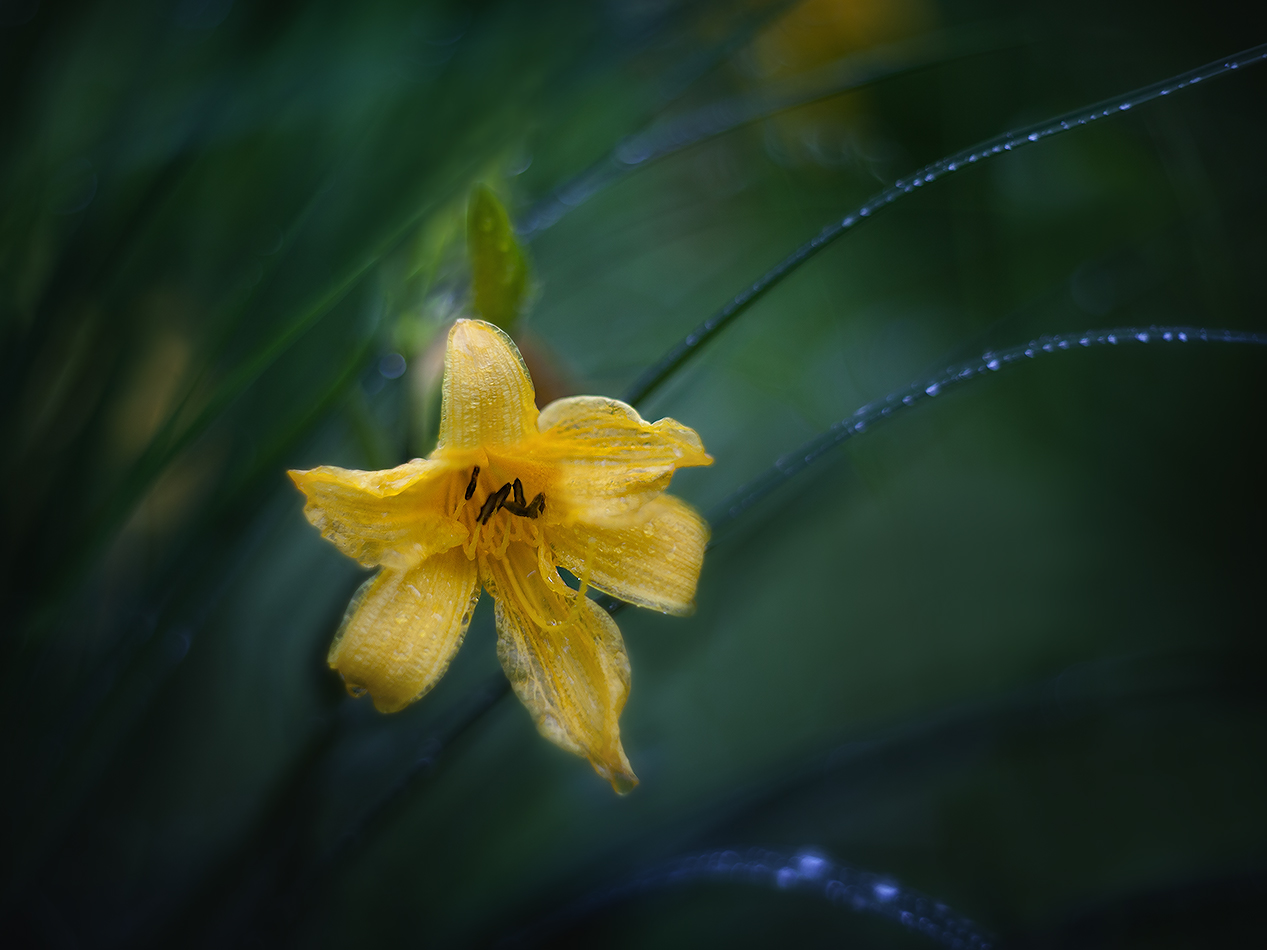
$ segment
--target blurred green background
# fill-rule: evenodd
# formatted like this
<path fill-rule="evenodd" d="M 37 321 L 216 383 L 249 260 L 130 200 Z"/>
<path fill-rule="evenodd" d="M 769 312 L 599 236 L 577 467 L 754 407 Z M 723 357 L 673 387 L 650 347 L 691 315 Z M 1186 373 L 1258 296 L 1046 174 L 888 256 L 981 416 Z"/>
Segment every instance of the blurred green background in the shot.
<path fill-rule="evenodd" d="M 1252 347 L 1150 346 L 1059 354 L 974 381 L 850 441 L 718 533 L 690 619 L 620 613 L 634 676 L 621 734 L 642 786 L 620 799 L 587 766 L 538 737 L 525 709 L 503 694 L 487 597 L 448 676 L 426 699 L 390 718 L 345 695 L 324 654 L 361 571 L 310 528 L 284 469 L 324 464 L 380 469 L 428 452 L 435 432 L 437 343 L 448 320 L 473 310 L 466 232 L 468 194 L 481 182 L 504 204 L 524 246 L 526 296 L 508 312 L 542 395 L 621 393 L 646 366 L 788 252 L 896 178 L 977 140 L 1158 80 L 1267 39 L 1267 14 L 1250 4 L 911 0 L 296 3 L 199 0 L 117 3 L 2 0 L 0 15 L 0 442 L 4 454 L 1 925 L 13 947 L 493 945 L 522 936 L 571 945 L 932 946 L 924 936 L 804 892 L 738 883 L 682 884 L 573 913 L 566 908 L 672 858 L 716 847 L 810 849 L 935 897 L 1011 946 L 1226 946 L 1252 941 L 1267 894 L 1263 389 L 1267 352 Z M 907 197 L 806 264 L 729 328 L 639 408 L 697 428 L 717 464 L 680 474 L 673 489 L 707 513 L 798 445 L 868 402 L 954 362 L 1046 332 L 1167 322 L 1265 331 L 1267 68 L 1252 68 L 972 168 Z M 649 140 L 669 153 L 630 165 L 631 147 Z M 712 136 L 711 115 L 749 119 Z"/>

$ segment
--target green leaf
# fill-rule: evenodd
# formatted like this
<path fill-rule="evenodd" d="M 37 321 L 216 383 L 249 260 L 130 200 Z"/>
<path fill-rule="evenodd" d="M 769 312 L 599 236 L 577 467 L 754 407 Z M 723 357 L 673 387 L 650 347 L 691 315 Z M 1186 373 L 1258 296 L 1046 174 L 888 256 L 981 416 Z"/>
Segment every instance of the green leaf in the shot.
<path fill-rule="evenodd" d="M 487 320 L 508 331 L 512 328 L 523 307 L 526 295 L 528 268 L 524 253 L 515 235 L 505 208 L 490 188 L 482 183 L 473 188 L 468 204 L 467 221 L 467 241 L 471 264 L 471 283 L 474 308 Z"/>

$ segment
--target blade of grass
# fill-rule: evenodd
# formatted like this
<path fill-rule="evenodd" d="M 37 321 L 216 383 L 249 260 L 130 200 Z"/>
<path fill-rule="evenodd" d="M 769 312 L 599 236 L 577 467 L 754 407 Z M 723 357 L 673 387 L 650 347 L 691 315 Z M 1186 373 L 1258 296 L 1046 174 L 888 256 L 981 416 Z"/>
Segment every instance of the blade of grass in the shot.
<path fill-rule="evenodd" d="M 1063 114 L 1040 123 L 1010 131 L 943 158 L 885 188 L 856 209 L 824 227 L 814 238 L 802 245 L 694 329 L 636 379 L 622 399 L 635 406 L 646 399 L 715 336 L 783 280 L 833 242 L 907 194 L 954 173 L 975 166 L 987 160 L 1158 99 L 1267 60 L 1267 44 L 1261 44 L 1153 84 Z"/>
<path fill-rule="evenodd" d="M 757 848 L 727 848 L 680 856 L 643 871 L 621 883 L 593 892 L 575 903 L 498 943 L 499 947 L 514 948 L 552 945 L 578 924 L 610 908 L 645 895 L 702 884 L 762 886 L 779 891 L 807 893 L 861 913 L 874 915 L 921 934 L 944 946 L 974 950 L 988 950 L 995 944 L 972 920 L 958 914 L 942 902 L 907 888 L 891 877 L 833 862 L 817 849 L 806 848 L 792 854 Z"/>
<path fill-rule="evenodd" d="M 747 831 L 747 821 L 798 805 L 796 796 L 811 794 L 826 781 L 844 782 L 852 791 L 869 782 L 891 782 L 896 774 L 913 783 L 927 781 L 927 770 L 956 765 L 992 749 L 1086 721 L 1090 716 L 1137 716 L 1145 707 L 1178 703 L 1188 709 L 1194 701 L 1238 705 L 1262 702 L 1262 658 L 1252 651 L 1230 657 L 1215 649 L 1118 656 L 1081 664 L 998 698 L 953 706 L 914 721 L 869 730 L 863 737 L 847 737 L 805 760 L 779 767 L 765 785 L 726 793 L 699 806 L 693 817 L 679 821 L 695 840 L 733 840 Z M 831 879 L 846 882 L 816 863 L 823 855 L 810 849 L 773 861 L 757 851 L 760 870 L 737 851 L 713 848 L 660 864 L 624 880 L 585 893 L 578 899 L 511 932 L 499 946 L 533 946 L 563 937 L 571 929 L 606 910 L 650 892 L 703 883 L 754 883 L 779 888 L 824 887 Z M 871 893 L 835 889 L 822 895 L 873 913 L 865 903 L 880 896 L 896 899 L 893 880 L 874 878 Z M 939 921 L 930 909 L 913 911 L 915 920 L 896 922 L 915 927 L 924 916 L 938 932 L 924 931 L 934 939 L 964 920 L 945 907 L 939 910 L 949 919 Z M 882 884 L 881 895 L 875 893 L 874 883 Z"/>
<path fill-rule="evenodd" d="M 974 359 L 948 367 L 940 373 L 914 382 L 862 407 L 824 432 L 779 458 L 766 472 L 737 489 L 710 514 L 709 521 L 715 537 L 776 489 L 825 457 L 834 448 L 901 412 L 971 380 L 989 375 L 1003 368 L 1048 354 L 1109 346 L 1128 346 L 1146 344 L 1212 343 L 1261 346 L 1267 345 L 1267 333 L 1170 325 L 1166 326 L 1132 326 L 1042 336 L 1011 347 L 986 351 Z"/>

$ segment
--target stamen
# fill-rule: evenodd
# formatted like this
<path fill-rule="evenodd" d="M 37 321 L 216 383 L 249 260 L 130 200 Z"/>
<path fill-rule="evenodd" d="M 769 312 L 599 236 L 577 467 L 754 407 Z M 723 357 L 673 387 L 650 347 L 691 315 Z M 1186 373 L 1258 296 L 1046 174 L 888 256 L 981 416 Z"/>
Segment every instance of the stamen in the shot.
<path fill-rule="evenodd" d="M 477 465 L 473 470 L 470 481 L 465 491 L 465 500 L 470 500 L 477 486 L 477 478 L 481 468 Z"/>
<path fill-rule="evenodd" d="M 508 483 L 501 487 L 498 491 L 488 497 L 479 512 L 478 519 L 481 524 L 486 524 L 491 517 L 505 501 L 511 490 L 511 485 Z"/>
<path fill-rule="evenodd" d="M 515 500 L 506 499 L 498 506 L 514 514 L 524 518 L 535 519 L 544 509 L 544 497 L 542 493 L 538 493 L 530 503 L 525 504 L 522 483 L 518 478 L 510 487 L 514 490 Z"/>
<path fill-rule="evenodd" d="M 463 545 L 464 552 L 469 559 L 474 560 L 476 550 L 479 540 L 483 522 L 476 521 L 471 532 L 468 542 Z"/>
<path fill-rule="evenodd" d="M 596 539 L 591 536 L 587 548 L 587 552 L 580 581 L 575 600 L 568 616 L 569 621 L 574 621 L 578 618 L 588 590 Z"/>

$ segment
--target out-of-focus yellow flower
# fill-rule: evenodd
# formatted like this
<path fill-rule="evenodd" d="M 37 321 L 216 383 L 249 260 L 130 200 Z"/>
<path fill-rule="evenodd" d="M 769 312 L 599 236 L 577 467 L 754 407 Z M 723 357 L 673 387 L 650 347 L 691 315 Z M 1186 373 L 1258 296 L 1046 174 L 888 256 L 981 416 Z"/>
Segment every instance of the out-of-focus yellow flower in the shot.
<path fill-rule="evenodd" d="M 668 418 L 648 424 L 628 404 L 586 395 L 555 400 L 538 413 L 531 381 L 514 343 L 500 329 L 480 320 L 458 320 L 449 334 L 444 373 L 439 444 L 431 455 L 385 471 L 363 472 L 325 466 L 289 474 L 307 497 L 306 516 L 342 553 L 382 570 L 359 590 L 330 649 L 329 660 L 354 695 L 368 691 L 380 712 L 396 711 L 421 697 L 440 679 L 462 640 L 483 587 L 495 598 L 499 659 L 513 687 L 546 738 L 588 760 L 621 793 L 638 784 L 620 743 L 618 719 L 628 694 L 631 672 L 620 632 L 609 615 L 585 596 L 589 588 L 666 613 L 690 612 L 709 530 L 697 512 L 665 492 L 676 468 L 712 464 L 696 432 Z M 581 580 L 575 592 L 559 576 L 560 564 Z"/>
<path fill-rule="evenodd" d="M 760 32 L 753 42 L 754 59 L 766 79 L 781 78 L 825 64 L 849 53 L 894 41 L 930 28 L 936 19 L 935 10 L 928 0 L 802 0 Z"/>

